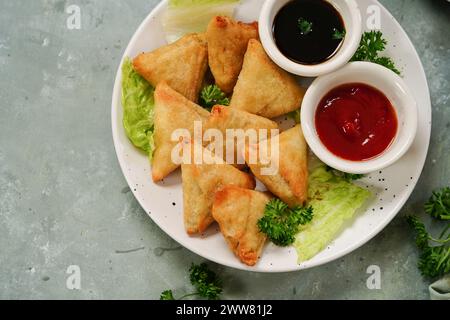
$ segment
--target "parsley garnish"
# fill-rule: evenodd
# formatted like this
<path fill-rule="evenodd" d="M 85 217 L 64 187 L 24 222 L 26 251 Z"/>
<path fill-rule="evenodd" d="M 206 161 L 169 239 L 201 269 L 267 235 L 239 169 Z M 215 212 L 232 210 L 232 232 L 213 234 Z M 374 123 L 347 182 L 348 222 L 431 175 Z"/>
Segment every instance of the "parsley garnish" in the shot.
<path fill-rule="evenodd" d="M 301 123 L 300 119 L 301 117 L 301 113 L 300 109 L 293 111 L 287 114 L 287 117 L 290 118 L 295 121 L 296 124 L 300 124 Z"/>
<path fill-rule="evenodd" d="M 204 87 L 201 93 L 200 98 L 200 105 L 206 109 L 210 111 L 215 105 L 218 105 L 229 106 L 230 102 L 229 98 L 226 95 L 217 85 L 209 85 L 205 87 Z"/>
<path fill-rule="evenodd" d="M 427 232 L 425 226 L 416 217 L 410 216 L 406 218 L 410 226 L 416 231 L 416 243 L 421 252 L 419 259 L 418 268 L 424 276 L 432 278 L 440 276 L 450 272 L 450 245 L 449 247 L 450 236 L 448 233 L 450 226 L 450 224 L 444 229 L 439 238 L 435 239 Z"/>
<path fill-rule="evenodd" d="M 445 220 L 450 220 L 450 187 L 446 187 L 439 191 L 434 192 L 429 200 L 425 205 L 425 212 L 431 216 L 438 219 Z"/>
<path fill-rule="evenodd" d="M 383 66 L 387 68 L 400 75 L 400 71 L 396 67 L 394 61 L 388 57 L 380 57 L 379 53 L 384 51 L 388 42 L 384 39 L 381 31 L 370 31 L 363 34 L 359 47 L 351 61 L 366 61 L 375 63 Z"/>
<path fill-rule="evenodd" d="M 366 175 L 361 174 L 357 174 L 343 173 L 343 176 L 345 180 L 349 181 L 353 181 L 361 179 Z"/>
<path fill-rule="evenodd" d="M 187 297 L 192 296 L 197 296 L 211 300 L 218 300 L 222 291 L 222 282 L 220 278 L 212 271 L 208 267 L 205 263 L 201 263 L 203 264 L 197 265 L 193 264 L 189 270 L 190 274 L 190 281 L 192 285 L 196 288 L 196 292 L 184 295 L 178 299 L 175 299 L 172 290 L 167 290 L 161 293 L 160 300 L 181 300 Z"/>
<path fill-rule="evenodd" d="M 310 222 L 313 217 L 313 211 L 312 207 L 296 207 L 292 209 L 285 203 L 278 199 L 272 199 L 266 206 L 264 216 L 258 222 L 258 226 L 261 232 L 265 233 L 268 237 L 275 245 L 285 247 L 293 244 L 295 240 L 295 236 L 298 232 L 300 225 L 304 225 Z"/>
<path fill-rule="evenodd" d="M 346 32 L 346 30 L 343 30 L 341 31 L 337 29 L 334 29 L 334 34 L 333 32 L 332 38 L 335 40 L 340 40 L 344 38 L 345 38 Z"/>
<path fill-rule="evenodd" d="M 175 300 L 175 298 L 174 298 L 172 290 L 167 290 L 163 292 L 162 291 L 160 298 L 160 300 Z"/>
<path fill-rule="evenodd" d="M 365 175 L 361 174 L 354 174 L 342 172 L 330 167 L 331 166 L 327 166 L 326 170 L 330 172 L 330 171 L 336 176 L 341 177 L 347 181 L 349 182 L 354 181 L 361 179 L 365 177 Z"/>
<path fill-rule="evenodd" d="M 197 290 L 197 294 L 202 297 L 206 298 L 210 300 L 217 300 L 222 292 L 222 283 L 220 279 L 213 271 L 209 270 L 207 265 L 204 263 L 200 265 L 192 265 L 190 269 L 190 278 L 191 284 L 195 286 Z"/>
<path fill-rule="evenodd" d="M 313 23 L 307 20 L 302 17 L 301 16 L 298 20 L 297 24 L 300 31 L 302 35 L 306 35 L 310 33 L 312 31 Z"/>

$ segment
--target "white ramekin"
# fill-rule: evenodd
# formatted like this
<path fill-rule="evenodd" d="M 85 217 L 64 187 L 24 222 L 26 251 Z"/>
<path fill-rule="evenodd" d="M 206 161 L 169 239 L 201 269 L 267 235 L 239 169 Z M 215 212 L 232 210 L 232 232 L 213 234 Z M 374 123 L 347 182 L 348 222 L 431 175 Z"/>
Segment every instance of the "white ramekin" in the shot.
<path fill-rule="evenodd" d="M 330 59 L 322 63 L 314 65 L 307 65 L 298 63 L 288 58 L 282 54 L 276 44 L 273 33 L 273 26 L 276 15 L 282 7 L 292 0 L 266 0 L 262 8 L 259 19 L 259 32 L 261 41 L 267 53 L 276 64 L 290 73 L 307 77 L 314 77 L 335 71 L 346 64 L 354 55 L 360 43 L 362 32 L 362 20 L 360 11 L 355 0 L 328 0 L 337 10 L 341 15 L 343 19 L 346 31 L 344 42 L 336 54 Z"/>
<path fill-rule="evenodd" d="M 331 167 L 347 173 L 365 174 L 386 168 L 398 160 L 407 152 L 415 138 L 417 132 L 418 118 L 417 104 L 403 79 L 389 69 L 373 63 L 365 62 L 352 62 L 335 72 L 317 78 L 308 89 L 302 103 L 301 114 L 302 129 L 309 146 L 318 158 Z M 329 151 L 319 138 L 315 124 L 316 111 L 322 98 L 336 87 L 348 83 L 363 83 L 376 88 L 385 94 L 392 104 L 397 113 L 398 125 L 398 132 L 390 147 L 377 157 L 364 161 L 351 161 L 340 158 Z"/>

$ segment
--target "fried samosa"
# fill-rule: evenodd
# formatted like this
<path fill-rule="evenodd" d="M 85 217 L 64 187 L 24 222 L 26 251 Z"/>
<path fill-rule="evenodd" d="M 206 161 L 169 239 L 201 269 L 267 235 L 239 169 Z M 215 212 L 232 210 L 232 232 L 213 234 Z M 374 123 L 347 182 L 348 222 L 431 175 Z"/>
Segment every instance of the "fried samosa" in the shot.
<path fill-rule="evenodd" d="M 216 16 L 210 22 L 207 29 L 206 35 L 208 46 L 209 65 L 217 85 L 226 93 L 232 93 L 242 67 L 245 53 L 250 39 L 258 39 L 258 22 L 248 24 L 240 22 L 237 22 L 230 18 L 225 16 Z"/>
<path fill-rule="evenodd" d="M 134 69 L 152 85 L 156 87 L 160 82 L 165 81 L 168 85 L 191 101 L 197 102 L 199 94 L 208 66 L 208 53 L 207 46 L 204 35 L 192 34 L 185 36 L 176 42 L 147 53 L 143 53 L 139 55 L 134 59 L 133 64 Z"/>
<path fill-rule="evenodd" d="M 270 120 L 244 111 L 223 106 L 215 106 L 212 110 L 209 118 L 205 127 L 205 133 L 209 129 L 215 129 L 219 130 L 225 139 L 223 142 L 223 152 L 220 156 L 230 164 L 245 164 L 244 154 L 245 145 L 249 143 L 249 139 L 255 140 L 250 142 L 256 144 L 261 140 L 268 139 L 273 133 L 278 134 L 278 124 L 275 122 Z M 241 133 L 243 133 L 241 138 L 236 138 L 236 135 L 227 135 L 227 130 L 231 129 L 234 129 L 234 133 L 238 132 L 235 130 L 242 130 Z M 263 129 L 267 130 L 264 134 L 261 130 Z M 216 145 L 213 149 L 217 152 Z M 215 140 L 211 143 L 214 144 Z"/>
<path fill-rule="evenodd" d="M 232 185 L 248 189 L 255 189 L 255 181 L 252 176 L 241 171 L 230 165 L 224 163 L 223 159 L 215 157 L 207 150 L 200 147 L 202 154 L 201 164 L 196 164 L 193 158 L 187 163 L 182 163 L 182 176 L 184 207 L 184 217 L 186 232 L 191 235 L 204 232 L 214 220 L 211 212 L 214 200 L 215 193 L 228 185 Z M 194 142 L 191 144 L 191 151 L 195 150 Z"/>
<path fill-rule="evenodd" d="M 154 95 L 155 102 L 154 115 L 154 136 L 155 150 L 152 165 L 152 176 L 154 181 L 157 182 L 163 179 L 180 166 L 172 162 L 172 151 L 178 142 L 172 140 L 172 135 L 175 130 L 180 129 L 188 129 L 192 138 L 194 127 L 194 121 L 200 121 L 204 127 L 210 113 L 201 107 L 190 101 L 167 85 L 164 81 L 156 87 Z"/>
<path fill-rule="evenodd" d="M 246 160 L 248 165 L 255 176 L 275 195 L 285 202 L 291 207 L 302 206 L 307 199 L 308 179 L 307 146 L 300 124 L 282 133 L 276 137 L 279 141 L 277 150 L 275 140 L 262 141 L 258 146 L 251 146 L 246 149 Z M 257 157 L 255 162 L 250 155 L 250 151 Z M 266 169 L 271 166 L 278 169 L 270 171 Z"/>
<path fill-rule="evenodd" d="M 242 262 L 250 266 L 254 266 L 261 255 L 266 239 L 266 235 L 260 232 L 257 224 L 259 219 L 263 217 L 266 204 L 271 200 L 271 196 L 265 193 L 240 188 L 233 186 L 229 186 L 216 193 L 212 211 L 214 219 L 218 222 L 222 233 L 232 251 L 239 257 Z"/>
<path fill-rule="evenodd" d="M 268 118 L 272 118 L 289 113 L 300 108 L 304 95 L 305 91 L 295 80 L 292 76 L 277 66 L 266 54 L 261 44 L 258 40 L 251 39 L 248 44 L 248 48 L 244 58 L 243 66 L 233 93 L 230 106 L 234 108 L 242 110 Z"/>

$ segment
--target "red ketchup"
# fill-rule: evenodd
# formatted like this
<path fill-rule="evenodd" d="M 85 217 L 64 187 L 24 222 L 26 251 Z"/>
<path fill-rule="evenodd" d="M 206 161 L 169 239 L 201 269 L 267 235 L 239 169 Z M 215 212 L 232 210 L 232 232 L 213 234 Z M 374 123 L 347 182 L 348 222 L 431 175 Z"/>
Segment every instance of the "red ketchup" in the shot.
<path fill-rule="evenodd" d="M 353 161 L 362 161 L 371 159 L 381 154 L 391 145 L 397 134 L 398 124 L 396 112 L 388 99 L 381 91 L 368 85 L 360 83 L 350 83 L 338 87 L 330 91 L 321 101 L 318 107 L 315 120 L 317 132 L 322 142 L 332 153 L 341 158 Z"/>

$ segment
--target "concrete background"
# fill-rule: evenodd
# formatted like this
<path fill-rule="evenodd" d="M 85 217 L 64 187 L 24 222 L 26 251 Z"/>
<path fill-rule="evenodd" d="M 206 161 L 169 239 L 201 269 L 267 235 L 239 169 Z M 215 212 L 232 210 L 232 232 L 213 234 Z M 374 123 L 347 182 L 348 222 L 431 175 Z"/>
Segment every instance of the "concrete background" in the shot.
<path fill-rule="evenodd" d="M 114 151 L 110 126 L 110 100 L 116 69 L 126 45 L 137 27 L 158 1 L 152 0 L 109 1 L 103 0 L 72 0 L 0 1 L 0 299 L 158 299 L 161 291 L 172 287 L 178 295 L 190 290 L 187 272 L 189 265 L 202 259 L 177 245 L 154 224 L 142 210 L 130 192 L 120 170 Z M 403 218 L 407 214 L 422 212 L 421 206 L 433 189 L 450 183 L 450 105 L 449 98 L 450 52 L 448 32 L 450 28 L 450 4 L 443 0 L 382 0 L 383 4 L 394 14 L 412 39 L 422 59 L 428 78 L 432 97 L 434 122 L 430 152 L 423 175 L 413 195 L 397 218 L 380 234 L 368 244 L 342 259 L 312 270 L 288 274 L 266 275 L 236 271 L 215 265 L 211 266 L 224 277 L 225 289 L 224 298 L 237 299 L 403 299 L 428 299 L 428 280 L 422 278 L 416 268 L 417 254 L 410 231 Z M 67 30 L 65 6 L 76 3 L 82 10 L 82 30 Z M 380 266 L 382 273 L 382 290 L 368 290 L 366 269 L 373 264 Z M 81 290 L 66 289 L 67 269 L 72 264 L 81 268 Z"/>

